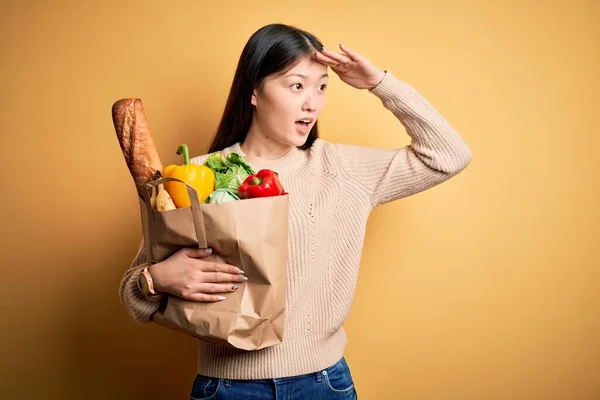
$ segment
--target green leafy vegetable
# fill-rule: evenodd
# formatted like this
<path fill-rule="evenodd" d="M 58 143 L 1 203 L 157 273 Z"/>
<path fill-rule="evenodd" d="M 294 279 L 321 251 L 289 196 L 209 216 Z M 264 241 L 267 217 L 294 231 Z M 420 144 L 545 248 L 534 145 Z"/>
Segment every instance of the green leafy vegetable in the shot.
<path fill-rule="evenodd" d="M 219 189 L 228 189 L 239 199 L 238 187 L 248 176 L 255 173 L 254 169 L 250 166 L 242 156 L 233 152 L 224 157 L 222 152 L 215 152 L 208 157 L 203 164 L 215 172 L 215 192 Z"/>
<path fill-rule="evenodd" d="M 225 160 L 234 165 L 237 165 L 248 173 L 248 175 L 256 173 L 253 168 L 249 165 L 243 157 L 237 153 L 229 153 Z"/>
<path fill-rule="evenodd" d="M 204 204 L 223 203 L 223 202 L 240 200 L 239 198 L 233 191 L 229 189 L 222 188 L 214 191 L 210 194 L 204 202 Z"/>

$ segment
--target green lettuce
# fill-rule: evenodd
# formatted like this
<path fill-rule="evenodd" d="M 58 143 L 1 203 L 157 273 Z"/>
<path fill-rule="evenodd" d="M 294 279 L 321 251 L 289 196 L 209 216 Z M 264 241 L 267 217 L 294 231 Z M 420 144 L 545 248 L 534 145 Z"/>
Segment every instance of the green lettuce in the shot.
<path fill-rule="evenodd" d="M 215 152 L 208 157 L 203 164 L 215 172 L 215 191 L 219 189 L 229 189 L 239 200 L 239 194 L 238 189 L 241 183 L 250 175 L 256 173 L 254 170 L 241 155 L 231 152 L 225 158 L 222 152 Z"/>

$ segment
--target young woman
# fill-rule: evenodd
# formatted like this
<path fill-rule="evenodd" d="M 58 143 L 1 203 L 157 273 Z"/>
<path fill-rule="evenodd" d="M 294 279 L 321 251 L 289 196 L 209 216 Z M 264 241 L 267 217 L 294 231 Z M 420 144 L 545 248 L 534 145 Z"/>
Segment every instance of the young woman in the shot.
<path fill-rule="evenodd" d="M 273 23 L 260 29 L 252 35 L 242 52 L 222 119 L 208 153 L 219 151 L 240 153 L 255 169 L 268 168 L 276 171 L 290 198 L 287 310 L 282 344 L 257 351 L 244 351 L 198 342 L 197 376 L 192 387 L 191 399 L 355 399 L 356 390 L 343 352 L 347 341 L 343 326 L 353 300 L 367 219 L 374 207 L 426 190 L 447 180 L 464 169 L 471 161 L 470 149 L 453 128 L 413 87 L 374 65 L 363 56 L 340 44 L 341 53 L 326 50 L 314 35 L 291 26 Z M 158 264 L 146 265 L 143 243 L 119 286 L 122 305 L 136 321 L 148 323 L 166 293 L 195 301 L 218 301 L 246 280 L 236 266 L 216 266 L 201 259 L 207 255 L 204 250 L 183 249 Z M 326 102 L 328 67 L 346 84 L 377 96 L 385 108 L 392 112 L 411 138 L 410 146 L 392 149 L 332 143 L 319 138 L 317 122 Z M 137 283 L 138 277 L 145 267 L 159 294 L 151 296 L 141 291 Z M 208 154 L 191 159 L 200 165 Z M 364 132 L 371 136 L 379 132 Z"/>

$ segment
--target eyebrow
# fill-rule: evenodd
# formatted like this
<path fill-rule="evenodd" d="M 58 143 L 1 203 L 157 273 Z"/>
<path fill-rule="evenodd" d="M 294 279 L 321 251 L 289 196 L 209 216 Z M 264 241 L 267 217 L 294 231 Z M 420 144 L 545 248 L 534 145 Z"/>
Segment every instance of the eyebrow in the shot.
<path fill-rule="evenodd" d="M 309 78 L 307 76 L 302 74 L 296 73 L 291 73 L 293 74 L 289 74 L 285 77 L 297 76 L 305 79 Z M 326 73 L 322 75 L 321 75 L 320 79 L 321 78 L 329 77 L 330 76 Z"/>

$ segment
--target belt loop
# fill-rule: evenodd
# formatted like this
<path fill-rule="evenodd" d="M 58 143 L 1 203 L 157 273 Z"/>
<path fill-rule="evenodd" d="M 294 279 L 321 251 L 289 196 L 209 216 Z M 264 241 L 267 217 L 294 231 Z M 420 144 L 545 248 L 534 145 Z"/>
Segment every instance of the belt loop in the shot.
<path fill-rule="evenodd" d="M 323 377 L 323 370 L 319 371 L 315 373 L 316 374 L 316 378 L 317 382 L 321 382 Z"/>

